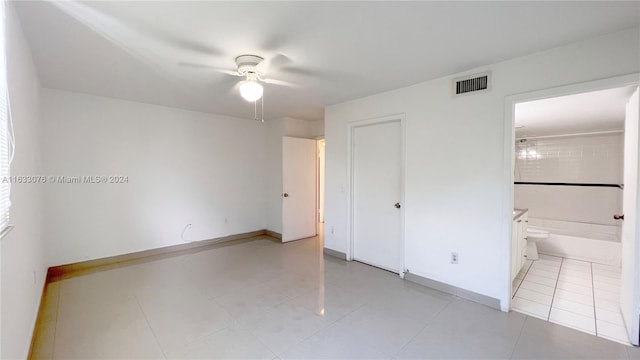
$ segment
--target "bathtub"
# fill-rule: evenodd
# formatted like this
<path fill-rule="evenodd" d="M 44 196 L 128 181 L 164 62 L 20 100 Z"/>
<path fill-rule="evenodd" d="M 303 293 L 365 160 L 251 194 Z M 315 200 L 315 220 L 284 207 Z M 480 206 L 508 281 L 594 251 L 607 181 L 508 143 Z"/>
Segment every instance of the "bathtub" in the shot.
<path fill-rule="evenodd" d="M 539 241 L 537 244 L 539 253 L 592 262 L 616 266 L 620 266 L 621 256 L 620 227 L 613 225 L 600 225 L 563 221 L 534 218 L 529 218 L 528 225 L 530 229 L 547 231 L 551 234 L 548 240 Z"/>

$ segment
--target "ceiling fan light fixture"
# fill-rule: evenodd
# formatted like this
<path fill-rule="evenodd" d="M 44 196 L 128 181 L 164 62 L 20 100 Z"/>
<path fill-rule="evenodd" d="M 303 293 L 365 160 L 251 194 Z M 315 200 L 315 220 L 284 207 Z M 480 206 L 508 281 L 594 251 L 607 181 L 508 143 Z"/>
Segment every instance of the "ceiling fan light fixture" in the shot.
<path fill-rule="evenodd" d="M 254 102 L 258 100 L 262 97 L 263 93 L 263 86 L 258 83 L 257 81 L 253 80 L 242 81 L 242 83 L 240 86 L 240 94 L 245 100 L 250 102 Z"/>

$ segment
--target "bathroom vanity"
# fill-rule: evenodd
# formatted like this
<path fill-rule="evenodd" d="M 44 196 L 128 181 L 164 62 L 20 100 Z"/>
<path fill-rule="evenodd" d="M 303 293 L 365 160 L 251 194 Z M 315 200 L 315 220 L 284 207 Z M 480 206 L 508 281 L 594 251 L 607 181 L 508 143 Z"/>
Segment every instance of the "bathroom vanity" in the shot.
<path fill-rule="evenodd" d="M 526 260 L 527 244 L 526 236 L 527 232 L 528 216 L 528 209 L 514 209 L 513 214 L 512 235 L 511 242 L 512 240 L 511 267 L 511 279 L 512 282 L 524 265 Z"/>

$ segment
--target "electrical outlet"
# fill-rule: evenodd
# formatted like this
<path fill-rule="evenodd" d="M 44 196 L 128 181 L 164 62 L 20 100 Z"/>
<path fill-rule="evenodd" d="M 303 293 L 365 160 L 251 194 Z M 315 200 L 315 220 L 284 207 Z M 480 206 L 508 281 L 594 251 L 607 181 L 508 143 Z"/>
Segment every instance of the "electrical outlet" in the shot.
<path fill-rule="evenodd" d="M 451 264 L 458 264 L 458 259 L 459 261 L 458 254 L 457 252 L 456 252 L 452 252 L 451 255 Z"/>

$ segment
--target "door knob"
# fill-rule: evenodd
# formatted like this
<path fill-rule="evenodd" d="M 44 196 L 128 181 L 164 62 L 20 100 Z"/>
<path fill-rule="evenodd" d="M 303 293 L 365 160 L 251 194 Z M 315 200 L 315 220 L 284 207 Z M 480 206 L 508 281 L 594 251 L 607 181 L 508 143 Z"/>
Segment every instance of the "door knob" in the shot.
<path fill-rule="evenodd" d="M 394 207 L 400 209 L 398 208 L 402 208 L 401 207 L 400 203 L 396 203 L 395 202 Z"/>
<path fill-rule="evenodd" d="M 284 193 L 283 196 L 283 197 L 287 198 L 285 197 L 289 197 L 289 194 L 288 193 Z"/>
<path fill-rule="evenodd" d="M 624 214 L 621 215 L 615 214 L 614 213 L 613 218 L 616 220 L 624 220 Z"/>

